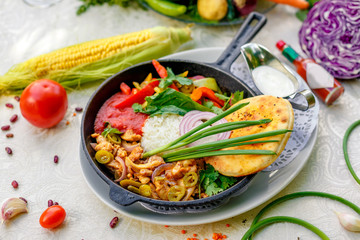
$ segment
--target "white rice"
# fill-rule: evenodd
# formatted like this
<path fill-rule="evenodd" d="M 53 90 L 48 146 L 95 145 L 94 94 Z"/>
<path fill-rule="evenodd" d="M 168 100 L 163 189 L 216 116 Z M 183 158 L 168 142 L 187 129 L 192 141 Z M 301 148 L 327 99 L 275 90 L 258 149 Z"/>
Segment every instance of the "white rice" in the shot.
<path fill-rule="evenodd" d="M 144 149 L 144 151 L 150 151 L 157 148 L 169 143 L 176 139 L 180 136 L 179 130 L 179 126 L 181 121 L 183 117 L 178 115 L 172 114 L 168 114 L 166 115 L 161 115 L 148 118 L 144 125 L 143 129 L 143 135 L 141 141 L 141 145 Z"/>

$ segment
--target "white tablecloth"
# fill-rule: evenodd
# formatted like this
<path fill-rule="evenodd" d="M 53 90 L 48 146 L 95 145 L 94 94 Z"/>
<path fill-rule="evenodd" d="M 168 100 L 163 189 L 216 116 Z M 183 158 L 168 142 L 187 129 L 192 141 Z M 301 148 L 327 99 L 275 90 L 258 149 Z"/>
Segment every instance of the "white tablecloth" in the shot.
<path fill-rule="evenodd" d="M 55 128 L 44 130 L 33 127 L 21 116 L 18 104 L 12 96 L 0 96 L 0 126 L 6 125 L 13 114 L 19 114 L 19 120 L 10 126 L 15 138 L 5 138 L 6 132 L 0 132 L 0 201 L 10 197 L 24 196 L 29 202 L 29 213 L 21 215 L 9 223 L 0 225 L 0 239 L 137 239 L 141 240 L 160 239 L 186 239 L 196 233 L 199 239 L 211 239 L 213 231 L 228 235 L 228 239 L 239 239 L 248 229 L 253 218 L 265 204 L 238 216 L 218 222 L 204 225 L 166 227 L 139 221 L 115 212 L 96 197 L 87 185 L 82 174 L 79 159 L 79 147 L 81 114 L 72 116 L 75 107 L 84 107 L 94 88 L 88 88 L 69 93 L 69 109 L 67 117 Z M 131 8 L 110 7 L 106 6 L 93 8 L 81 16 L 76 16 L 76 9 L 81 3 L 77 1 L 65 0 L 50 8 L 42 9 L 30 7 L 19 0 L 1 0 L 0 5 L 0 74 L 4 74 L 12 65 L 45 52 L 80 42 L 131 32 L 159 25 L 172 26 L 184 26 L 185 24 L 159 15 L 154 12 Z M 322 191 L 339 195 L 355 203 L 360 205 L 360 189 L 347 170 L 342 151 L 342 140 L 345 130 L 351 123 L 360 118 L 360 84 L 358 80 L 348 80 L 342 82 L 345 87 L 345 93 L 331 108 L 321 104 L 320 111 L 317 141 L 307 164 L 297 177 L 282 191 L 274 199 L 286 194 L 299 191 Z M 338 222 L 334 210 L 352 212 L 349 208 L 331 200 L 310 197 L 286 202 L 273 209 L 266 216 L 284 215 L 298 217 L 310 222 L 322 230 L 332 239 L 360 239 L 360 235 L 345 231 Z M 274 44 L 282 38 L 300 52 L 297 37 L 297 33 L 301 24 L 294 16 L 295 10 L 289 7 L 278 6 L 267 14 L 268 22 L 253 41 L 264 45 L 280 57 Z M 185 45 L 183 50 L 204 47 L 226 47 L 236 32 L 239 26 L 215 27 L 193 26 L 193 41 Z M 286 223 L 272 225 L 258 233 L 256 239 L 317 239 L 313 233 L 297 225 Z M 67 211 L 66 221 L 61 227 L 54 230 L 43 229 L 38 222 L 39 217 L 46 208 L 49 199 L 59 202 Z M 349 149 L 354 168 L 360 175 L 359 153 L 360 129 L 356 129 L 350 138 Z M 116 216 L 120 218 L 120 224 L 112 230 L 109 226 L 110 220 Z M 3 149 L 8 146 L 13 149 L 13 155 L 9 156 Z M 20 185 L 14 190 L 10 183 L 16 179 Z M 5 103 L 14 103 L 14 109 L 5 108 Z M 53 159 L 54 155 L 59 155 L 59 164 L 54 164 Z M 187 230 L 186 234 L 181 233 L 182 229 Z"/>

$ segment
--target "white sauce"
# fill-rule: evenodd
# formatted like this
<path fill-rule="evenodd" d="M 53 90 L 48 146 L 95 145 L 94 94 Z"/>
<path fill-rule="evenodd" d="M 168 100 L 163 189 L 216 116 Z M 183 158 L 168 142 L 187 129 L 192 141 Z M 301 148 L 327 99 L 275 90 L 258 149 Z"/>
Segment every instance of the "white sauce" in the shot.
<path fill-rule="evenodd" d="M 279 97 L 285 97 L 295 92 L 295 87 L 291 80 L 282 72 L 274 68 L 267 66 L 258 66 L 253 71 L 253 75 L 254 81 L 257 87 L 263 94 L 267 95 L 271 95 Z"/>

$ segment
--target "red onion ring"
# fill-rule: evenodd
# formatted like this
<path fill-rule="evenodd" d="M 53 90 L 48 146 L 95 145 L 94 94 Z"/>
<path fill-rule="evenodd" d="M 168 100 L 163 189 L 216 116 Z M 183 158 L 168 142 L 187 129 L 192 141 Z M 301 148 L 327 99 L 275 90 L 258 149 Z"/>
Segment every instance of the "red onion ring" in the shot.
<path fill-rule="evenodd" d="M 90 143 L 90 145 L 95 151 L 95 147 L 97 146 L 97 143 Z"/>
<path fill-rule="evenodd" d="M 125 151 L 130 152 L 132 152 L 132 150 L 141 145 L 139 143 L 137 144 L 132 144 L 125 141 L 123 141 L 122 140 L 121 145 L 125 150 Z"/>
<path fill-rule="evenodd" d="M 184 115 L 184 116 L 179 126 L 180 135 L 183 135 L 188 132 L 192 129 L 198 126 L 203 123 L 204 119 L 206 121 L 218 115 L 214 114 L 216 113 L 209 112 L 205 112 L 194 110 L 195 111 L 191 111 Z M 227 132 L 220 133 L 215 135 L 217 140 L 229 139 L 231 131 L 229 131 Z M 223 118 L 218 121 L 209 126 L 212 126 L 220 124 L 225 123 L 228 121 L 227 120 Z M 188 145 L 190 146 L 194 146 L 198 143 L 194 142 L 190 144 Z"/>
<path fill-rule="evenodd" d="M 186 201 L 190 198 L 194 191 L 195 190 L 195 186 L 193 187 L 191 187 L 186 189 L 186 193 L 185 197 L 182 197 L 184 198 L 180 201 Z"/>
<path fill-rule="evenodd" d="M 127 173 L 127 169 L 125 165 L 125 163 L 123 159 L 117 156 L 117 157 L 114 158 L 121 164 L 123 171 L 122 169 L 122 173 L 120 177 L 121 178 L 116 179 L 115 182 L 120 182 L 122 180 L 126 178 Z"/>
<path fill-rule="evenodd" d="M 151 179 L 152 182 L 154 182 L 155 177 L 161 174 L 162 172 L 171 168 L 176 164 L 174 163 L 165 163 L 160 165 L 156 168 L 155 169 L 152 174 Z"/>
<path fill-rule="evenodd" d="M 189 79 L 196 80 L 202 79 L 205 78 L 204 76 L 200 75 L 194 75 L 196 76 L 189 77 Z"/>

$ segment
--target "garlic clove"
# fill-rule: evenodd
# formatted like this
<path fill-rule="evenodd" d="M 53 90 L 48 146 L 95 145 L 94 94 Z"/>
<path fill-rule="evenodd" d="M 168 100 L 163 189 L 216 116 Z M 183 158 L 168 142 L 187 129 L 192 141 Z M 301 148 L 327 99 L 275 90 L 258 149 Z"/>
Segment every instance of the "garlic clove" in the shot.
<path fill-rule="evenodd" d="M 26 199 L 21 198 L 9 198 L 4 201 L 1 208 L 1 212 L 2 222 L 7 221 L 19 214 L 21 213 L 28 212 Z"/>
<path fill-rule="evenodd" d="M 346 213 L 334 212 L 336 213 L 341 224 L 346 230 L 353 232 L 359 232 L 360 230 L 360 218 L 351 214 Z"/>

